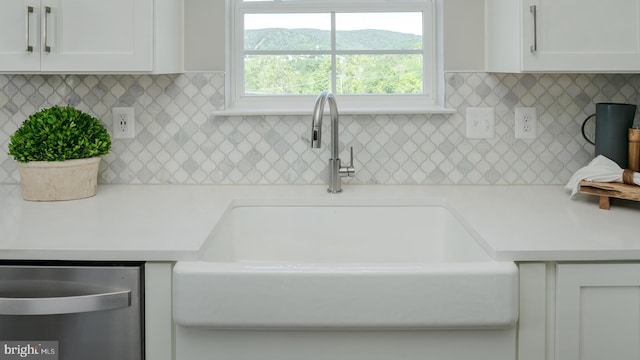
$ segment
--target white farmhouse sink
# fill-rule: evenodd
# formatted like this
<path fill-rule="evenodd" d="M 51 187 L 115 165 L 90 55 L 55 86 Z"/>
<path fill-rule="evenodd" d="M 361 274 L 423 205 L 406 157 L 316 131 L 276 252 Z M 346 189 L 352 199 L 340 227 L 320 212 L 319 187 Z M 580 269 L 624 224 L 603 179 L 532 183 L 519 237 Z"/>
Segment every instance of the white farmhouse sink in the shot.
<path fill-rule="evenodd" d="M 315 201 L 284 201 L 236 202 L 231 205 L 210 235 L 202 249 L 200 261 L 179 261 L 174 268 L 174 319 L 179 325 L 217 328 L 495 328 L 513 326 L 517 320 L 517 268 L 513 262 L 494 262 L 480 245 L 476 236 L 448 206 L 431 202 L 409 201 L 354 201 L 326 199 Z"/>

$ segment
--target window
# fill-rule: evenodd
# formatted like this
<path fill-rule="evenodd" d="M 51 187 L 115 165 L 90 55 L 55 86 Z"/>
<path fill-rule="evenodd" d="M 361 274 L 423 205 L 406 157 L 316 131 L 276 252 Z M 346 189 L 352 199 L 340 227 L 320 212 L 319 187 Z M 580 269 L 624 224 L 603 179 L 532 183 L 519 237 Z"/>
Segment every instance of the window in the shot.
<path fill-rule="evenodd" d="M 258 112 L 310 110 L 316 95 L 327 88 L 337 95 L 341 112 L 368 112 L 425 110 L 438 105 L 438 84 L 443 73 L 439 69 L 435 7 L 433 0 L 229 0 L 232 7 L 231 40 L 227 102 L 228 109 L 254 109 Z"/>

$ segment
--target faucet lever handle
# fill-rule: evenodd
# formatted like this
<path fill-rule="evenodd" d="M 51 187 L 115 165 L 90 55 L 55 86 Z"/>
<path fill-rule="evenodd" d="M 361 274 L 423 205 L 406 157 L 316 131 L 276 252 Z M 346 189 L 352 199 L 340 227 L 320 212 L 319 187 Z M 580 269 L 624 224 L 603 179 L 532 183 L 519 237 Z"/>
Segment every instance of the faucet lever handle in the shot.
<path fill-rule="evenodd" d="M 353 168 L 354 163 L 354 159 L 353 146 L 351 146 L 350 149 L 350 159 L 349 166 L 347 167 Z"/>
<path fill-rule="evenodd" d="M 343 177 L 352 177 L 355 175 L 354 160 L 353 148 L 351 145 L 350 150 L 350 163 L 346 166 L 340 166 L 339 171 L 338 171 L 340 176 Z"/>

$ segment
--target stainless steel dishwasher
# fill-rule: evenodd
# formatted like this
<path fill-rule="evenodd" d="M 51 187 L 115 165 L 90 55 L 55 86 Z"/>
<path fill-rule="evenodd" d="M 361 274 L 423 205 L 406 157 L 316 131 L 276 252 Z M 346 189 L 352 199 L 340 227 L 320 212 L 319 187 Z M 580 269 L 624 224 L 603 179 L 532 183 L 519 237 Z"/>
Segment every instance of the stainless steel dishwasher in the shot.
<path fill-rule="evenodd" d="M 86 360 L 144 360 L 143 263 L 51 262 L 4 262 L 0 263 L 0 359 L 29 359 L 30 354 L 35 359 Z"/>

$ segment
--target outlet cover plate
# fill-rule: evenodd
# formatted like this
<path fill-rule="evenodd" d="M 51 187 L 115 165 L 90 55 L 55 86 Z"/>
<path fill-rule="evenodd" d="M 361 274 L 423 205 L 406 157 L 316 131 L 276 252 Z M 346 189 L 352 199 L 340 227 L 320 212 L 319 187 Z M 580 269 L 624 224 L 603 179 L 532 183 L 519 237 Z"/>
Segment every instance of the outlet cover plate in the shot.
<path fill-rule="evenodd" d="M 535 139 L 537 136 L 537 111 L 535 107 L 516 107 L 515 110 L 515 135 L 514 133 L 516 139 Z"/>
<path fill-rule="evenodd" d="M 495 135 L 495 109 L 491 107 L 470 107 L 466 109 L 466 137 L 470 139 L 484 139 L 493 138 Z"/>
<path fill-rule="evenodd" d="M 135 136 L 135 113 L 133 107 L 113 107 L 112 112 L 113 122 L 112 127 L 113 139 L 133 139 Z M 121 118 L 125 120 L 126 124 L 123 128 L 121 123 Z"/>

